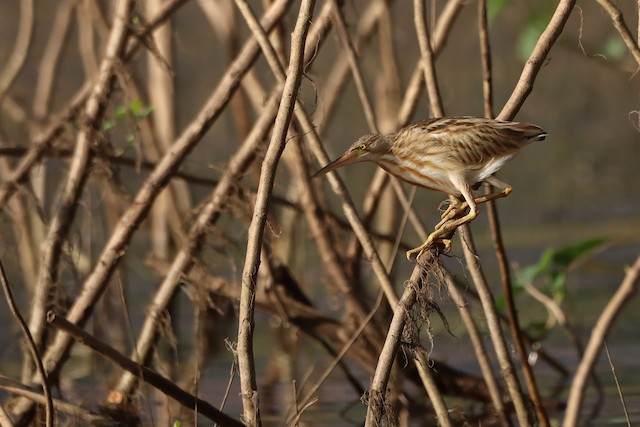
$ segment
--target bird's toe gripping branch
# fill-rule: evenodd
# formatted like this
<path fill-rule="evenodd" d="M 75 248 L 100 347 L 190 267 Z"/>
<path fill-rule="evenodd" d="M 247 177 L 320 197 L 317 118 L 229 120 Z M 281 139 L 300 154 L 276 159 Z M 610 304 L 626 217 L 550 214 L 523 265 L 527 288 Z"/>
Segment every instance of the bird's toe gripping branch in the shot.
<path fill-rule="evenodd" d="M 511 193 L 512 187 L 506 185 L 501 191 L 484 195 L 473 199 L 473 204 L 468 214 L 459 217 L 470 205 L 467 201 L 461 202 L 453 201 L 442 215 L 441 220 L 435 227 L 434 231 L 430 234 L 425 242 L 421 246 L 407 251 L 406 256 L 409 261 L 413 261 L 413 256 L 417 260 L 421 254 L 435 243 L 440 241 L 444 246 L 444 250 L 440 253 L 446 253 L 450 251 L 451 247 L 451 233 L 460 226 L 473 220 L 477 217 L 478 211 L 476 205 L 507 196 Z"/>

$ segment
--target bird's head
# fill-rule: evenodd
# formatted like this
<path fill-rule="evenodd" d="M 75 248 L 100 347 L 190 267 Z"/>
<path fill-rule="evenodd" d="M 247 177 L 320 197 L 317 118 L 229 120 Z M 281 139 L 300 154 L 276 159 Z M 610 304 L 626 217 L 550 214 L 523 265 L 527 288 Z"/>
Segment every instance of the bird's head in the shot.
<path fill-rule="evenodd" d="M 364 161 L 371 161 L 375 162 L 381 155 L 389 151 L 389 146 L 388 137 L 384 135 L 374 134 L 368 134 L 361 137 L 349 147 L 349 149 L 341 156 L 314 174 L 313 177 L 321 176 L 340 167 L 351 164 Z"/>

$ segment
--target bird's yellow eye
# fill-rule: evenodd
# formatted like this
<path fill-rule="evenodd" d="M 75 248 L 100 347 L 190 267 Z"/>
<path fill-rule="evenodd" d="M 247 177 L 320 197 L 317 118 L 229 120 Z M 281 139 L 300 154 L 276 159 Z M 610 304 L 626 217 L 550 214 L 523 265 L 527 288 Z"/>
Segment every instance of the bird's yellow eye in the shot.
<path fill-rule="evenodd" d="M 361 151 L 366 151 L 367 147 L 366 144 L 362 143 L 364 144 L 362 144 L 357 148 Z"/>

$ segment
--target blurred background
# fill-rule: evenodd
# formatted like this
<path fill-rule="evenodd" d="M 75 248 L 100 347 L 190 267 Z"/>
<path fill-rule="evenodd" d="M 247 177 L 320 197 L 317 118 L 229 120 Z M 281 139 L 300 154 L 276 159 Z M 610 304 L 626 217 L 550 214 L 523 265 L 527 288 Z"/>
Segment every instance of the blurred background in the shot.
<path fill-rule="evenodd" d="M 547 140 L 529 146 L 499 172 L 500 178 L 513 186 L 513 194 L 497 202 L 507 251 L 516 279 L 522 272 L 556 299 L 572 319 L 581 338 L 586 341 L 594 321 L 623 278 L 625 269 L 640 254 L 640 78 L 636 64 L 602 7 L 595 1 L 579 2 L 536 79 L 533 90 L 514 120 L 536 123 L 549 133 Z M 134 161 L 109 168 L 96 164 L 82 198 L 60 266 L 58 304 L 68 307 L 91 269 L 116 222 L 149 173 L 140 161 L 155 162 L 145 138 L 165 141 L 155 144 L 162 153 L 193 120 L 250 33 L 232 1 L 189 0 L 172 14 L 168 30 L 152 49 L 168 62 L 164 64 L 142 47 L 123 68 L 119 77 L 138 87 L 137 95 L 116 88 L 98 130 L 117 156 Z M 96 75 L 110 26 L 113 5 L 109 1 L 67 0 L 41 2 L 4 0 L 0 11 L 0 84 L 0 123 L 2 181 L 24 152 L 9 149 L 28 148 L 38 133 L 53 121 L 85 83 Z M 163 275 L 145 260 L 151 257 L 168 264 L 180 247 L 180 232 L 187 231 L 259 113 L 251 96 L 264 100 L 266 95 L 238 93 L 179 168 L 193 180 L 177 180 L 185 204 L 179 207 L 179 230 L 169 224 L 166 198 L 160 198 L 132 241 L 118 271 L 129 314 L 123 315 L 121 293 L 111 286 L 87 328 L 127 353 L 147 313 L 146 308 Z M 24 316 L 28 318 L 38 268 L 39 252 L 68 172 L 69 156 L 48 154 L 34 171 L 29 182 L 13 198 L 20 201 L 1 207 L 0 256 Z M 420 54 L 415 35 L 412 2 L 389 1 L 385 9 L 390 19 L 359 49 L 359 61 L 381 130 L 394 131 L 394 120 Z M 494 114 L 499 113 L 518 81 L 525 62 L 556 7 L 556 1 L 489 0 L 488 11 L 492 64 Z M 323 126 L 322 142 L 332 159 L 369 129 L 352 78 L 347 78 L 334 105 L 327 105 L 324 96 L 343 48 L 335 33 L 329 32 L 302 81 L 300 97 L 315 124 Z M 446 116 L 483 115 L 482 78 L 477 25 L 477 1 L 467 1 L 461 6 L 435 64 Z M 320 306 L 335 315 L 342 309 L 325 288 L 326 280 L 304 221 L 276 203 L 266 232 L 273 245 L 291 246 L 286 262 Z M 250 211 L 232 203 L 208 236 L 200 257 L 214 275 L 240 281 Z M 629 405 L 640 408 L 640 380 L 638 365 L 640 313 L 635 300 L 621 315 L 607 341 Z M 192 356 L 195 343 L 193 310 L 188 298 L 179 294 L 172 308 L 171 328 L 160 344 L 165 366 L 180 366 Z M 549 325 L 547 311 L 521 290 L 517 297 L 521 305 L 522 324 L 539 334 L 546 347 L 572 370 L 577 358 L 562 329 Z M 228 317 L 216 326 L 213 355 L 202 364 L 201 394 L 217 396 L 225 390 L 232 357 L 221 338 L 235 339 L 236 319 Z M 440 304 L 456 337 L 447 334 L 439 321 L 432 322 L 436 338 L 432 357 L 472 371 L 473 357 L 464 350 L 464 332 L 453 303 L 444 295 Z M 78 363 L 68 364 L 66 377 L 77 390 L 97 376 L 105 379 L 101 386 L 108 390 L 119 374 L 84 348 L 73 347 Z M 14 377 L 21 369 L 20 333 L 8 310 L 0 309 L 0 374 Z M 486 272 L 500 301 L 499 277 L 484 208 L 472 227 Z M 339 171 L 359 208 L 377 167 L 370 164 L 358 164 Z M 437 222 L 444 195 L 418 189 L 412 206 L 429 228 Z M 277 320 L 262 314 L 267 321 L 259 324 L 256 341 L 260 373 L 266 377 L 272 358 L 269 341 Z M 13 79 L 7 79 L 21 23 L 32 9 L 31 33 L 23 60 Z M 607 405 L 600 419 L 610 420 L 621 413 L 605 357 L 597 367 L 607 390 Z M 342 3 L 343 15 L 353 38 L 372 3 L 352 0 Z M 273 194 L 295 201 L 301 196 L 288 169 L 280 167 Z M 390 198 L 392 214 L 379 212 L 374 228 L 395 235 L 403 209 Z M 637 3 L 618 0 L 616 4 L 636 39 L 640 30 Z M 275 81 L 262 55 L 253 66 L 254 76 L 268 94 Z M 78 121 L 71 119 L 54 145 L 61 150 L 73 148 Z M 399 287 L 413 268 L 400 250 L 393 272 Z M 339 218 L 344 218 L 338 201 L 321 181 L 322 204 Z M 432 30 L 447 1 L 427 1 L 427 21 Z M 241 188 L 256 190 L 260 164 L 257 160 L 242 179 Z M 286 55 L 296 13 L 288 12 L 281 25 Z M 429 117 L 428 101 L 422 94 L 410 122 Z M 459 247 L 446 262 L 465 281 Z M 138 2 L 135 27 L 153 15 L 147 2 Z M 569 251 L 569 261 L 549 267 L 543 256 Z M 554 373 L 541 368 L 541 386 L 548 391 L 555 383 Z M 409 226 L 401 238 L 411 247 L 421 240 Z M 375 289 L 375 281 L 366 262 L 361 271 L 369 289 Z M 394 65 L 380 60 L 385 48 L 398 60 Z M 311 174 L 322 166 L 307 154 L 308 169 Z M 337 415 L 315 423 L 350 423 Z M 240 399 L 232 392 L 230 412 L 237 413 Z M 313 353 L 302 366 L 311 366 L 323 359 Z M 330 411 L 339 412 L 345 409 L 328 397 Z M 262 2 L 249 2 L 258 15 L 263 12 Z M 117 191 L 103 183 L 115 178 Z M 355 407 L 359 397 L 348 395 Z M 316 14 L 325 2 L 317 1 Z"/>

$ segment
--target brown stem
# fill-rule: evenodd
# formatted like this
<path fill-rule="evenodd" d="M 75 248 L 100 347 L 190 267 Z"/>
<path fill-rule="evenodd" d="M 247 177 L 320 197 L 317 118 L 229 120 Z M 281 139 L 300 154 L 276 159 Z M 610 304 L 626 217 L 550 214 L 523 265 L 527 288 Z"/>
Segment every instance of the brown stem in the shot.
<path fill-rule="evenodd" d="M 267 209 L 275 178 L 275 172 L 286 141 L 286 135 L 293 112 L 301 79 L 306 37 L 315 1 L 306 0 L 302 2 L 291 42 L 291 55 L 282 97 L 269 146 L 262 165 L 259 184 L 252 221 L 249 228 L 247 250 L 242 276 L 242 284 L 239 311 L 238 345 L 237 349 L 241 391 L 243 406 L 243 421 L 250 426 L 261 426 L 253 351 L 254 309 L 256 281 L 267 214 Z"/>
<path fill-rule="evenodd" d="M 575 5 L 576 0 L 561 0 L 558 5 L 548 25 L 539 38 L 523 69 L 519 80 L 506 103 L 497 118 L 503 120 L 507 120 L 512 119 L 516 115 L 533 88 L 533 84 L 549 53 L 555 42 L 561 33 Z"/>
<path fill-rule="evenodd" d="M 528 358 L 527 351 L 524 344 L 514 297 L 509 268 L 509 263 L 502 237 L 498 212 L 494 200 L 488 201 L 488 216 L 494 248 L 499 267 L 503 292 L 506 303 L 506 307 L 508 315 L 508 323 L 520 361 L 528 391 L 536 412 L 538 420 L 541 426 L 548 426 L 549 423 L 536 382 L 532 367 L 528 362 Z M 492 191 L 489 187 L 487 195 Z M 487 183 L 486 186 L 491 187 Z"/>
<path fill-rule="evenodd" d="M 71 0 L 66 0 L 60 3 L 56 11 L 50 37 L 44 50 L 38 69 L 38 78 L 35 91 L 33 103 L 33 110 L 36 118 L 41 119 L 45 117 L 49 109 L 49 102 L 55 76 L 57 69 L 60 64 L 62 49 L 68 34 L 71 14 L 75 3 Z"/>
<path fill-rule="evenodd" d="M 587 380 L 601 352 L 603 343 L 615 320 L 625 305 L 635 295 L 640 277 L 640 256 L 627 271 L 625 277 L 620 286 L 602 312 L 592 331 L 582 359 L 578 367 L 568 396 L 563 427 L 572 427 L 577 425 L 582 404 Z"/>
<path fill-rule="evenodd" d="M 424 4 L 424 0 L 414 0 L 414 18 L 422 59 L 422 66 L 428 94 L 432 117 L 442 117 L 444 113 L 440 96 L 435 67 L 435 61 L 433 49 L 430 41 L 429 32 L 427 27 Z"/>
<path fill-rule="evenodd" d="M 175 257 L 168 271 L 162 274 L 164 278 L 148 308 L 148 314 L 139 334 L 137 345 L 132 358 L 139 361 L 147 360 L 155 342 L 158 330 L 157 320 L 166 309 L 173 297 L 183 275 L 188 273 L 193 263 L 193 258 L 197 253 L 203 243 L 206 234 L 219 216 L 238 178 L 243 174 L 254 159 L 258 146 L 271 127 L 273 114 L 277 108 L 276 102 L 281 91 L 277 90 L 272 95 L 263 110 L 263 114 L 259 119 L 239 150 L 230 160 L 227 168 L 211 195 L 209 200 L 200 212 L 188 234 L 188 239 Z M 131 395 L 136 378 L 131 374 L 124 374 L 120 379 L 115 390 L 124 396 Z"/>
<path fill-rule="evenodd" d="M 482 82 L 484 106 L 484 116 L 488 118 L 493 118 L 493 102 L 492 79 L 491 46 L 490 48 L 488 25 L 487 18 L 487 0 L 478 0 L 478 19 L 479 35 L 482 70 Z"/>
<path fill-rule="evenodd" d="M 501 327 L 494 300 L 493 295 L 486 281 L 479 262 L 468 223 L 458 228 L 461 245 L 463 246 L 465 259 L 478 293 L 486 319 L 494 349 L 496 353 L 500 368 L 515 410 L 519 426 L 529 426 L 528 415 L 520 385 Z"/>
<path fill-rule="evenodd" d="M 637 43 L 634 39 L 631 32 L 626 24 L 622 13 L 611 0 L 596 0 L 609 15 L 615 28 L 618 32 L 623 41 L 639 66 L 640 66 L 640 42 Z M 640 38 L 640 21 L 638 24 L 638 34 Z M 640 3 L 638 6 L 639 15 L 640 17 Z"/>

